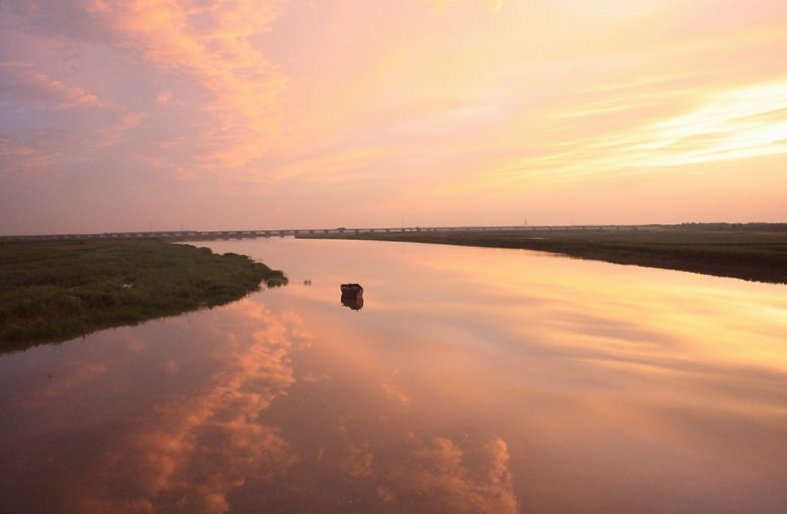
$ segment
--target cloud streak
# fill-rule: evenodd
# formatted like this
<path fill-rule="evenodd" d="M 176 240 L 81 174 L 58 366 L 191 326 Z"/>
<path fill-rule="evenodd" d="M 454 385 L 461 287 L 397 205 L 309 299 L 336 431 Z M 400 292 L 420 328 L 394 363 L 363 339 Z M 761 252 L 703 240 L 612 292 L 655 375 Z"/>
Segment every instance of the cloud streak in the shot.
<path fill-rule="evenodd" d="M 43 108 L 50 107 L 58 109 L 66 109 L 80 107 L 101 107 L 101 101 L 95 94 L 82 87 L 65 83 L 44 73 L 32 69 L 32 65 L 28 63 L 19 63 L 8 62 L 0 64 L 0 93 L 8 98 L 7 103 L 20 106 L 27 104 Z"/>
<path fill-rule="evenodd" d="M 484 184 L 495 184 L 499 187 L 510 187 L 512 183 L 536 181 L 573 181 L 594 176 L 637 173 L 655 173 L 660 168 L 699 164 L 732 159 L 741 159 L 787 153 L 787 123 L 780 116 L 787 106 L 787 83 L 777 82 L 724 91 L 713 96 L 704 104 L 689 112 L 674 117 L 630 127 L 623 131 L 610 132 L 557 148 L 552 152 L 509 162 L 500 168 L 484 174 L 477 183 L 462 185 L 460 189 L 480 187 Z M 585 111 L 585 117 L 595 117 L 617 111 L 627 111 L 627 106 Z"/>

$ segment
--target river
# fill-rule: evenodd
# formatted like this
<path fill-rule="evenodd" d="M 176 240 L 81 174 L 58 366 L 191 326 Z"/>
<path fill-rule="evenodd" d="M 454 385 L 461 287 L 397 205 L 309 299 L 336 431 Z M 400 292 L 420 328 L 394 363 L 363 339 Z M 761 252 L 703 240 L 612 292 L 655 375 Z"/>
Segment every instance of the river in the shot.
<path fill-rule="evenodd" d="M 580 260 L 526 251 L 358 241 L 280 239 L 201 242 L 219 252 L 245 253 L 287 273 L 289 286 L 261 291 L 232 304 L 0 356 L 0 513 L 200 513 L 245 512 L 304 513 L 782 513 L 787 512 L 787 286 Z M 354 281 L 364 286 L 362 309 L 341 305 L 339 284 Z"/>

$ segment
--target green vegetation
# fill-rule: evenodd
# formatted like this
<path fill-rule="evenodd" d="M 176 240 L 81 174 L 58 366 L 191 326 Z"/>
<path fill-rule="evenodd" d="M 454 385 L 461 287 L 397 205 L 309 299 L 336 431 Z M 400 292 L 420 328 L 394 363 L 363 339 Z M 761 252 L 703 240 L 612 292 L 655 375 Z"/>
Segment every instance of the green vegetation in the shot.
<path fill-rule="evenodd" d="M 513 230 L 485 231 L 461 230 L 421 230 L 401 232 L 346 232 L 339 234 L 303 236 L 314 238 L 362 239 L 527 249 L 557 253 L 579 258 L 600 260 L 609 262 L 671 269 L 771 283 L 787 283 L 787 224 L 684 224 L 629 227 L 592 227 L 580 229 L 562 228 L 558 230 L 520 228 Z"/>
<path fill-rule="evenodd" d="M 257 289 L 263 280 L 270 287 L 287 284 L 285 275 L 245 256 L 231 253 L 216 255 L 208 249 L 153 240 L 113 241 L 0 242 L 0 351 L 18 350 L 41 342 L 60 341 L 109 327 L 133 324 L 146 320 L 219 305 L 236 300 Z"/>

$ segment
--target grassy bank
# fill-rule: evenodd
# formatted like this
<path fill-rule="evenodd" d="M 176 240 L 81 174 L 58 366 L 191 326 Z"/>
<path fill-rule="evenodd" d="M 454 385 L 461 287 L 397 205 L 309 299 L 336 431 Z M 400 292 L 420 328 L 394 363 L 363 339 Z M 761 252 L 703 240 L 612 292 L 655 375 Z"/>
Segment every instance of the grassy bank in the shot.
<path fill-rule="evenodd" d="M 270 286 L 285 284 L 287 279 L 283 274 L 245 256 L 234 254 L 216 255 L 206 248 L 172 244 L 153 240 L 118 241 L 18 242 L 0 244 L 0 351 L 16 350 L 42 342 L 63 340 L 113 326 L 133 324 L 146 320 L 222 304 L 235 300 L 258 288 L 263 281 Z"/>
<path fill-rule="evenodd" d="M 787 283 L 787 224 L 687 224 L 640 227 L 624 227 L 575 230 L 570 229 L 548 230 L 522 228 L 516 230 L 494 231 L 418 231 L 379 233 L 358 233 L 346 232 L 342 234 L 307 236 L 318 238 L 361 239 L 527 249 L 557 253 L 579 258 L 600 260 L 609 262 L 671 269 L 771 283 Z"/>

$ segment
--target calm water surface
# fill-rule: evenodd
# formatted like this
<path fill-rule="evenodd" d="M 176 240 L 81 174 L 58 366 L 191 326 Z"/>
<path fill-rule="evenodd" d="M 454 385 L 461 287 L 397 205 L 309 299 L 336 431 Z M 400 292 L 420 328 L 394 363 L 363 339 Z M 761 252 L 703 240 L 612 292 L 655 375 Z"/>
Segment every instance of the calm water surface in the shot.
<path fill-rule="evenodd" d="M 409 513 L 787 513 L 787 286 L 767 285 L 674 272 L 567 259 L 523 251 L 386 243 L 275 239 L 208 243 L 216 251 L 245 253 L 285 270 L 292 281 L 288 287 L 263 291 L 223 307 L 96 334 L 68 342 L 0 356 L 0 513 L 274 512 Z M 364 286 L 364 308 L 356 312 L 340 305 L 339 283 L 358 282 Z"/>

